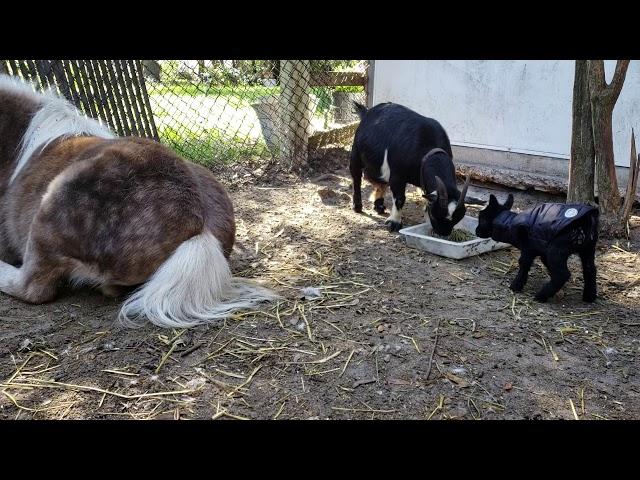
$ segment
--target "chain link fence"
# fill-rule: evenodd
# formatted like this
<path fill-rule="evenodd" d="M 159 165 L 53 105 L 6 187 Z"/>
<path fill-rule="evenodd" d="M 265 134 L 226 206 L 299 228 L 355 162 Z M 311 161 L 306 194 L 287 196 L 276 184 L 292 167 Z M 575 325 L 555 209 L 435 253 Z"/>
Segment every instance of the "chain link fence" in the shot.
<path fill-rule="evenodd" d="M 353 110 L 353 101 L 367 103 L 368 62 L 361 60 L 196 60 L 90 61 L 0 60 L 0 72 L 19 76 L 34 82 L 38 87 L 52 87 L 69 99 L 85 113 L 106 123 L 121 135 L 140 135 L 158 139 L 185 157 L 205 165 L 222 164 L 255 160 L 280 162 L 288 169 L 304 165 L 310 152 L 319 153 L 329 147 L 350 146 L 358 119 Z"/>
<path fill-rule="evenodd" d="M 277 159 L 292 167 L 306 160 L 308 151 L 351 141 L 357 116 L 353 113 L 352 100 L 366 103 L 367 61 L 212 60 L 180 61 L 143 61 L 150 100 L 160 139 L 188 158 L 215 162 L 231 162 L 244 159 Z"/>

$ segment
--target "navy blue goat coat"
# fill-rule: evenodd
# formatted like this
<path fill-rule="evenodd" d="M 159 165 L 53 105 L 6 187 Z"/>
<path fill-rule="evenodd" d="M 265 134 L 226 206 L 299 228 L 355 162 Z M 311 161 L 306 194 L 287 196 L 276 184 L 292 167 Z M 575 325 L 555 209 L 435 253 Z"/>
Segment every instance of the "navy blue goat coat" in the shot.
<path fill-rule="evenodd" d="M 542 251 L 546 250 L 549 243 L 571 225 L 590 214 L 597 214 L 598 208 L 584 204 L 574 204 L 546 203 L 518 214 L 510 211 L 502 211 L 493 222 L 492 238 L 497 241 L 508 243 L 520 247 L 524 237 L 527 242 L 527 247 Z"/>

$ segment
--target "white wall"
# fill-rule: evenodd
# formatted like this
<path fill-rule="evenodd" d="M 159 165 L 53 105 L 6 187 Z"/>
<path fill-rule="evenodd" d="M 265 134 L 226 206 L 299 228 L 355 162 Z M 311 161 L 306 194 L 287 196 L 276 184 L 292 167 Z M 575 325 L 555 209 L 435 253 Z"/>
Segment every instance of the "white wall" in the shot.
<path fill-rule="evenodd" d="M 453 144 L 458 145 L 533 154 L 565 160 L 569 158 L 571 138 L 572 95 L 574 72 L 574 61 L 568 60 L 533 61 L 479 60 L 450 61 L 434 60 L 375 60 L 373 85 L 373 104 L 390 101 L 402 104 L 422 114 L 439 120 L 447 131 Z M 616 165 L 629 166 L 631 126 L 640 135 L 640 62 L 632 61 L 628 69 L 624 86 L 614 111 L 614 150 Z M 605 61 L 607 81 L 611 81 L 616 61 Z"/>

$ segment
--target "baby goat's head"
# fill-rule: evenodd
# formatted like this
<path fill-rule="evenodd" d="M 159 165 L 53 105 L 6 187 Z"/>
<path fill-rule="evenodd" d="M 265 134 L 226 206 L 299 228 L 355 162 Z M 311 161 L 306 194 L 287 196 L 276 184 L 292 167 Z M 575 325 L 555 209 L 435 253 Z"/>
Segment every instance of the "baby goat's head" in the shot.
<path fill-rule="evenodd" d="M 491 237 L 493 226 L 493 222 L 495 219 L 501 212 L 510 210 L 513 205 L 514 199 L 513 195 L 509 194 L 505 203 L 501 205 L 493 194 L 490 195 L 488 206 L 479 212 L 478 221 L 478 225 L 476 229 L 476 236 L 480 238 L 487 238 Z"/>

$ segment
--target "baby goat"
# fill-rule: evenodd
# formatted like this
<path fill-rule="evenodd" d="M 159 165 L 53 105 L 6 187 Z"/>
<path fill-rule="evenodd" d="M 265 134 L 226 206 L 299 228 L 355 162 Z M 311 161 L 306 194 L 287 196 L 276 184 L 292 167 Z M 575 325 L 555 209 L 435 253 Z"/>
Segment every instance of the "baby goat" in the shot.
<path fill-rule="evenodd" d="M 551 280 L 545 284 L 535 296 L 536 301 L 544 302 L 557 293 L 570 278 L 570 272 L 567 266 L 568 257 L 576 253 L 580 256 L 584 280 L 583 301 L 592 303 L 596 298 L 596 276 L 595 253 L 598 236 L 599 210 L 595 207 L 583 204 L 546 203 L 518 214 L 510 211 L 514 200 L 513 195 L 509 194 L 507 201 L 501 206 L 494 195 L 490 195 L 489 205 L 479 213 L 476 236 L 510 244 L 522 251 L 519 260 L 519 270 L 510 287 L 514 292 L 520 292 L 525 285 L 529 271 L 535 258 L 539 256 L 549 273 Z"/>

